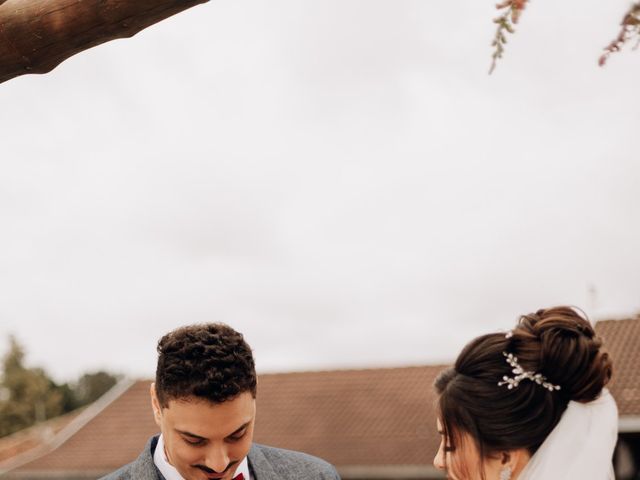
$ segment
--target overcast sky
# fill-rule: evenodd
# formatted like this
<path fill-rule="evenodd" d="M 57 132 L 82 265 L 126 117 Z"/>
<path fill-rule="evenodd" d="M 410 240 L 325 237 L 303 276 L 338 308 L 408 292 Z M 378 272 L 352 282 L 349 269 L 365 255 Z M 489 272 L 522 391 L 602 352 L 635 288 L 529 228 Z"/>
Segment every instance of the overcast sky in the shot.
<path fill-rule="evenodd" d="M 565 302 L 583 307 L 594 319 L 640 312 L 640 166 L 638 160 L 640 53 L 628 50 L 612 57 L 606 69 L 597 68 L 597 56 L 616 34 L 628 0 L 532 1 L 493 76 L 488 76 L 495 13 L 493 0 L 216 0 L 170 18 L 131 39 L 115 41 L 77 55 L 47 75 L 20 77 L 0 85 L 0 352 L 6 350 L 6 336 L 13 332 L 28 350 L 28 364 L 44 366 L 58 381 L 69 380 L 83 372 L 103 368 L 138 377 L 153 374 L 156 342 L 163 333 L 185 323 L 224 320 L 243 332 L 254 349 L 260 371 L 268 371 L 420 364 L 452 360 L 467 340 L 488 330 L 509 328 L 520 313 Z"/>

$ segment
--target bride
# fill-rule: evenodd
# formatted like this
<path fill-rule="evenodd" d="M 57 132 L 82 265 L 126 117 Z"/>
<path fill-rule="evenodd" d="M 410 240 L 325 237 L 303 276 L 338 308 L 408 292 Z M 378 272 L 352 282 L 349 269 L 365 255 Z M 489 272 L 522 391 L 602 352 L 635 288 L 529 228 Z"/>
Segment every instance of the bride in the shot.
<path fill-rule="evenodd" d="M 460 353 L 453 368 L 443 371 L 434 382 L 438 396 L 438 428 L 442 443 L 434 460 L 434 467 L 447 472 L 448 477 L 457 480 L 613 480 L 612 457 L 617 438 L 617 409 L 614 399 L 605 387 L 612 375 L 612 361 L 590 324 L 581 313 L 571 307 L 554 307 L 521 317 L 516 327 L 510 332 L 483 335 L 471 341 Z"/>

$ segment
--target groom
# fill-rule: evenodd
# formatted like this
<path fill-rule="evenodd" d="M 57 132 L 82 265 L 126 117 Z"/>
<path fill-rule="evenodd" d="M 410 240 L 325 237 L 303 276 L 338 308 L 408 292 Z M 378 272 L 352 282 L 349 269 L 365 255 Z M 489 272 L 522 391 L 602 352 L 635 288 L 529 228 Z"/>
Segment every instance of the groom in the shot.
<path fill-rule="evenodd" d="M 161 434 L 150 439 L 140 456 L 133 462 L 106 476 L 102 480 L 332 480 L 341 480 L 335 468 L 323 460 L 301 453 L 252 444 L 256 411 L 257 382 L 252 352 L 242 335 L 225 324 L 203 324 L 179 328 L 165 335 L 158 343 L 158 359 L 155 382 L 151 387 L 151 402 L 154 416 Z"/>

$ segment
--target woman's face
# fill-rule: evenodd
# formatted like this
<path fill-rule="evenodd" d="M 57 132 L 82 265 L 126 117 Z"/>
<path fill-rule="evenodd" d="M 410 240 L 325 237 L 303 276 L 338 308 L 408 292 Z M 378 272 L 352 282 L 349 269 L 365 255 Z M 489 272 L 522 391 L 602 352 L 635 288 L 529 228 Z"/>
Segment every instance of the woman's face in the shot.
<path fill-rule="evenodd" d="M 465 433 L 461 435 L 455 446 L 452 446 L 449 439 L 445 436 L 441 421 L 437 419 L 437 429 L 441 439 L 440 445 L 437 453 L 434 459 L 433 463 L 436 468 L 447 473 L 447 478 L 454 480 L 496 480 L 500 478 L 500 472 L 504 466 L 503 461 L 499 458 L 491 458 L 481 459 L 478 449 L 471 436 Z M 484 476 L 481 474 L 484 469 Z"/>

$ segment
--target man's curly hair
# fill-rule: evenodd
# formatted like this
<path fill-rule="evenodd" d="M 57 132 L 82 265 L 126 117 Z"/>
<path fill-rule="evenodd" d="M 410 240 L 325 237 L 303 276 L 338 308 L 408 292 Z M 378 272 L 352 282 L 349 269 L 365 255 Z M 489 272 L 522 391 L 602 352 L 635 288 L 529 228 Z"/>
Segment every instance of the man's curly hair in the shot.
<path fill-rule="evenodd" d="M 252 352 L 242 335 L 227 325 L 220 323 L 209 323 L 182 327 L 170 332 L 161 338 L 157 345 L 158 357 L 155 385 L 158 401 L 163 408 L 167 407 L 170 400 L 195 397 L 207 400 L 213 403 L 221 403 L 232 399 L 249 390 L 255 399 L 257 382 Z"/>

